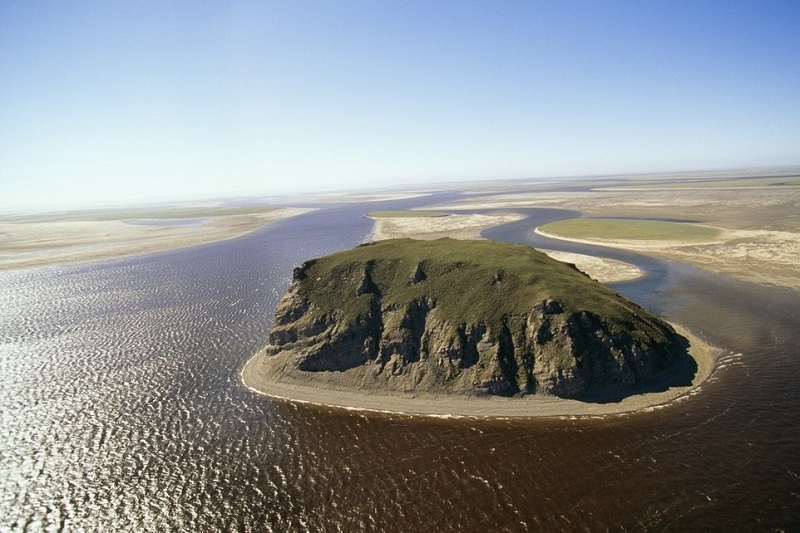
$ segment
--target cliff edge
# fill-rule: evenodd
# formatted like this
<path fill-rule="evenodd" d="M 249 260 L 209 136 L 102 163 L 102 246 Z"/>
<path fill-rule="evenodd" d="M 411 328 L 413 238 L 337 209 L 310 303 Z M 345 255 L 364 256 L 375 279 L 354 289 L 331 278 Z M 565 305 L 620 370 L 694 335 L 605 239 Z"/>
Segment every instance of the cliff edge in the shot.
<path fill-rule="evenodd" d="M 304 263 L 295 269 L 289 289 L 276 308 L 275 323 L 258 373 L 279 382 L 303 384 L 345 390 L 511 396 L 554 395 L 563 398 L 579 398 L 608 391 L 635 393 L 685 364 L 687 343 L 669 324 L 572 267 L 523 245 L 481 241 L 395 239 L 377 242 Z"/>

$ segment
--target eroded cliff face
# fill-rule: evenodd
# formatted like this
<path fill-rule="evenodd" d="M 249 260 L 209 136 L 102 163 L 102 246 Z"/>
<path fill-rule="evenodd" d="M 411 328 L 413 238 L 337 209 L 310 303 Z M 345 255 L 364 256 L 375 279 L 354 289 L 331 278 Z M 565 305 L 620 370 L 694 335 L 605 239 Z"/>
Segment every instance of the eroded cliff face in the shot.
<path fill-rule="evenodd" d="M 456 322 L 444 319 L 436 299 L 426 296 L 399 304 L 382 297 L 384 289 L 372 279 L 372 264 L 364 266 L 352 297 L 363 299 L 363 310 L 356 320 L 345 320 L 344 312 L 334 309 L 321 314 L 303 290 L 313 261 L 295 270 L 291 285 L 276 309 L 276 319 L 266 352 L 285 361 L 275 369 L 277 376 L 324 373 L 328 384 L 348 388 L 426 392 L 445 392 L 510 396 L 536 393 L 576 399 L 585 394 L 612 388 L 635 388 L 652 376 L 670 368 L 686 350 L 681 339 L 667 323 L 646 316 L 647 330 L 657 332 L 649 336 L 642 334 L 640 326 L 633 332 L 587 310 L 566 310 L 560 301 L 550 298 L 532 302 L 527 312 L 503 315 L 493 326 L 487 321 Z M 419 265 L 407 281 L 411 284 L 425 284 L 426 276 Z"/>

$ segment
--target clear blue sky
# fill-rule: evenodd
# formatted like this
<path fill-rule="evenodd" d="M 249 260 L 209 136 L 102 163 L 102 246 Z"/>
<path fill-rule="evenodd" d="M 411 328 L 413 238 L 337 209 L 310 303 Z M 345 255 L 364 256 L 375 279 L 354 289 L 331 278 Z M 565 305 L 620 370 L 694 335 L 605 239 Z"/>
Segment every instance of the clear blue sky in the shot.
<path fill-rule="evenodd" d="M 800 163 L 800 1 L 494 1 L 277 1 L 273 2 L 55 1 L 3 0 L 0 4 L 0 210 L 30 206 L 280 193 L 467 180 L 789 165 Z"/>

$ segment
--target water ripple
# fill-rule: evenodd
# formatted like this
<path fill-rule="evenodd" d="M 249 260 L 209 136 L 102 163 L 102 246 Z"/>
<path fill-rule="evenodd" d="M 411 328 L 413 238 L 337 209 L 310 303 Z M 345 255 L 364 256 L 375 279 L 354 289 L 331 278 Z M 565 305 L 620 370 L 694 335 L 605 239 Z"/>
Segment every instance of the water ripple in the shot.
<path fill-rule="evenodd" d="M 487 529 L 502 531 L 595 529 L 598 524 L 628 530 L 792 527 L 800 514 L 800 428 L 797 333 L 800 307 L 797 294 L 699 278 L 693 273 L 669 270 L 659 277 L 671 290 L 638 295 L 684 323 L 697 325 L 710 340 L 730 350 L 720 359 L 718 371 L 697 396 L 646 416 L 544 421 L 443 419 L 373 414 L 272 401 L 240 387 L 238 370 L 267 337 L 275 303 L 287 286 L 292 267 L 306 259 L 360 243 L 371 229 L 360 208 L 341 208 L 278 223 L 246 238 L 170 253 L 81 265 L 0 272 L 0 531 L 94 530 L 405 531 L 417 529 L 452 531 Z"/>

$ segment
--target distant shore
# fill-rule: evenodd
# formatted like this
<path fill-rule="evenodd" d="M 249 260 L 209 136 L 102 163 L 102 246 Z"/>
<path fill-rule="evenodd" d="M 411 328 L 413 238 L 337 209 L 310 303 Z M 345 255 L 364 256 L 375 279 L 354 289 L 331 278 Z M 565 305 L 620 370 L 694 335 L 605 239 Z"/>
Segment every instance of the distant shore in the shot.
<path fill-rule="evenodd" d="M 450 204 L 429 206 L 428 210 L 475 211 L 542 208 L 576 210 L 591 218 L 614 218 L 689 222 L 714 228 L 720 231 L 719 237 L 705 242 L 628 239 L 585 239 L 579 242 L 631 250 L 636 252 L 691 264 L 714 273 L 740 280 L 800 290 L 800 219 L 797 208 L 800 197 L 800 177 L 796 174 L 776 178 L 743 176 L 733 173 L 726 178 L 686 179 L 674 176 L 668 181 L 650 182 L 647 178 L 633 179 L 623 183 L 613 180 L 603 183 L 598 182 L 586 190 L 554 191 L 532 184 L 527 191 L 520 188 L 497 189 L 479 197 L 468 197 Z"/>
<path fill-rule="evenodd" d="M 243 235 L 258 229 L 267 223 L 307 212 L 311 209 L 291 208 L 277 208 L 251 213 L 217 215 L 212 207 L 204 216 L 192 219 L 188 225 L 181 219 L 155 216 L 144 219 L 131 219 L 129 212 L 109 213 L 103 218 L 68 218 L 58 220 L 51 216 L 27 217 L 20 221 L 5 219 L 0 221 L 0 269 L 10 269 L 103 259 L 181 248 L 230 239 Z"/>
<path fill-rule="evenodd" d="M 618 415 L 628 413 L 653 411 L 674 402 L 689 398 L 712 373 L 721 350 L 709 345 L 678 325 L 673 324 L 676 330 L 690 341 L 689 352 L 698 366 L 690 385 L 671 387 L 663 391 L 634 394 L 616 402 L 597 403 L 537 395 L 519 398 L 459 396 L 455 394 L 419 394 L 412 392 L 398 392 L 367 390 L 336 390 L 306 383 L 276 382 L 262 370 L 266 356 L 263 350 L 252 357 L 241 371 L 241 378 L 245 386 L 255 392 L 269 397 L 303 403 L 341 408 L 351 410 L 443 417 L 541 418 L 548 417 L 584 417 Z"/>

